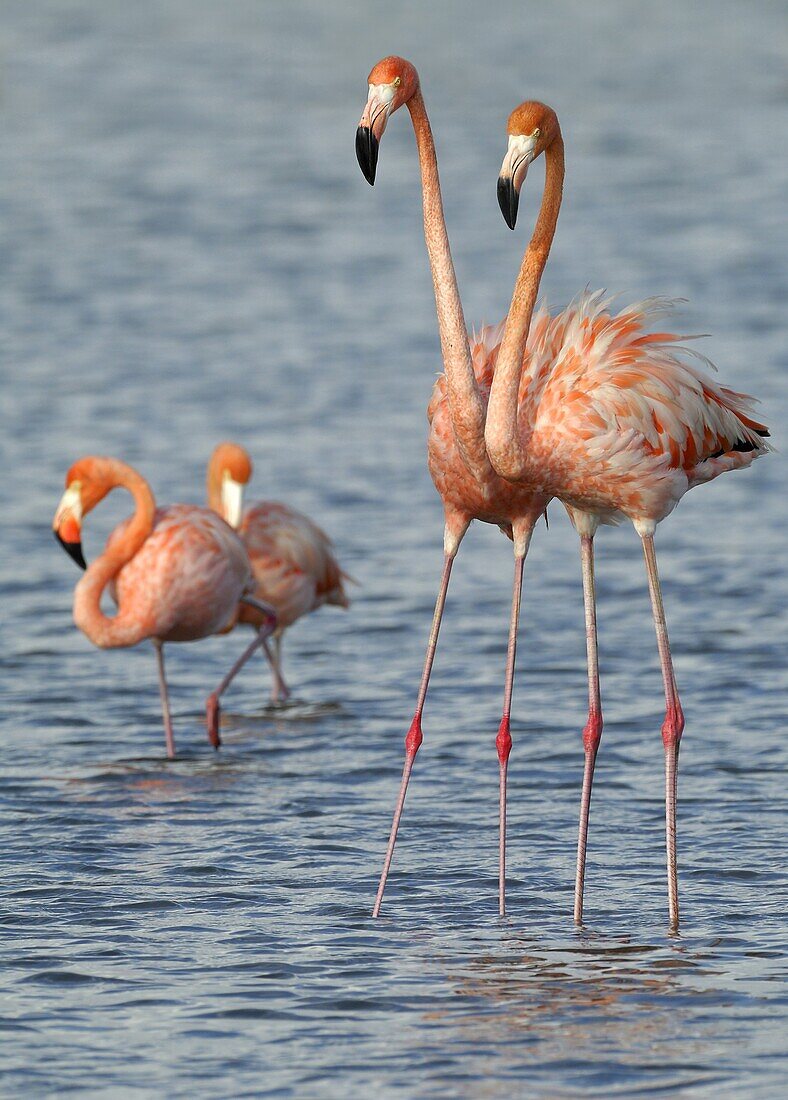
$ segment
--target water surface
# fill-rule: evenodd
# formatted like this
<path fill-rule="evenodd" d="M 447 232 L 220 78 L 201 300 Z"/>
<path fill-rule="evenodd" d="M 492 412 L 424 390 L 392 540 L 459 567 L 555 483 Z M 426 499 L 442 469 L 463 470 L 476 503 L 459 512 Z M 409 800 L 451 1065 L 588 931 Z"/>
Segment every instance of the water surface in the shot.
<path fill-rule="evenodd" d="M 543 289 L 560 306 L 584 286 L 685 297 L 679 328 L 714 334 L 703 343 L 727 383 L 761 395 L 770 424 L 784 419 L 786 263 L 786 24 L 780 4 L 513 4 L 186 3 L 5 2 L 2 17 L 3 94 L 0 118 L 0 300 L 4 382 L 2 822 L 0 1061 L 6 1095 L 364 1097 L 782 1096 L 785 1077 L 786 744 L 785 507 L 779 455 L 693 493 L 659 532 L 667 611 L 687 721 L 680 780 L 681 936 L 666 934 L 660 678 L 639 547 L 631 528 L 602 532 L 597 549 L 605 729 L 593 808 L 585 930 L 569 921 L 586 681 L 577 541 L 557 506 L 534 542 L 527 569 L 511 763 L 510 916 L 496 918 L 496 750 L 511 580 L 511 548 L 491 527 L 470 532 L 455 570 L 414 782 L 382 921 L 369 920 L 441 563 L 441 510 L 424 465 L 425 407 L 439 360 L 412 137 L 404 113 L 389 124 L 373 191 L 356 168 L 352 145 L 371 63 L 395 49 L 418 63 L 438 142 L 449 227 L 469 322 L 496 321 L 505 308 L 542 181 L 534 168 L 516 235 L 508 232 L 494 202 L 508 111 L 527 95 L 553 103 L 563 120 L 568 156 L 566 203 Z M 162 501 L 202 499 L 205 460 L 216 441 L 229 436 L 253 451 L 256 492 L 301 506 L 329 529 L 358 587 L 352 613 L 327 610 L 292 630 L 286 667 L 303 704 L 275 719 L 265 713 L 266 673 L 260 661 L 229 694 L 222 752 L 214 756 L 201 725 L 202 702 L 245 640 L 239 635 L 169 651 L 179 760 L 165 762 L 152 651 L 98 653 L 70 624 L 75 571 L 48 531 L 67 466 L 82 453 L 114 453 L 141 467 Z M 118 497 L 85 524 L 89 557 L 128 504 Z"/>

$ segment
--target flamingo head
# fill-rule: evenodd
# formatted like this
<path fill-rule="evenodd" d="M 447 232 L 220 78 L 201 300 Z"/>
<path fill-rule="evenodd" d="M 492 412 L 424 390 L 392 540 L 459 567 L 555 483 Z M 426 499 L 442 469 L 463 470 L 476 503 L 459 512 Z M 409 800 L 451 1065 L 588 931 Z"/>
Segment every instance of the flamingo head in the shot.
<path fill-rule="evenodd" d="M 252 464 L 250 456 L 244 448 L 234 443 L 227 442 L 218 445 L 213 452 L 210 467 L 218 478 L 221 496 L 221 514 L 229 525 L 237 529 L 240 525 L 243 512 L 243 489 L 252 477 Z"/>
<path fill-rule="evenodd" d="M 396 56 L 390 56 L 377 63 L 370 73 L 368 79 L 369 89 L 367 102 L 356 133 L 356 155 L 363 174 L 370 185 L 374 185 L 380 140 L 385 130 L 389 117 L 400 107 L 409 101 L 419 88 L 419 78 L 415 67 L 403 58 Z"/>
<path fill-rule="evenodd" d="M 110 480 L 101 476 L 102 459 L 85 458 L 80 460 L 71 467 L 66 477 L 66 489 L 59 503 L 53 522 L 53 531 L 57 539 L 72 559 L 83 569 L 87 568 L 82 548 L 81 531 L 83 517 L 99 503 L 112 487 Z"/>
<path fill-rule="evenodd" d="M 530 163 L 548 148 L 559 132 L 558 118 L 553 110 L 543 103 L 536 101 L 526 101 L 514 110 L 508 120 L 508 146 L 499 175 L 497 187 L 498 201 L 505 220 L 510 229 L 515 229 L 520 193 Z"/>

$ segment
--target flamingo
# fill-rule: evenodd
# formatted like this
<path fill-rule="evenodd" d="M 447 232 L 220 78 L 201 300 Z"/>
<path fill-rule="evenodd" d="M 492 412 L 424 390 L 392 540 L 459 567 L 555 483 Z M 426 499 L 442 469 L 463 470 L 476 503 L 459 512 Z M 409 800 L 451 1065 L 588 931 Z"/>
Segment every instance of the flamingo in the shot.
<path fill-rule="evenodd" d="M 167 755 L 171 759 L 176 756 L 163 653 L 163 643 L 192 641 L 225 631 L 233 626 L 240 601 L 254 600 L 255 610 L 263 620 L 256 636 L 207 700 L 206 713 L 209 741 L 219 748 L 220 697 L 257 647 L 264 645 L 276 626 L 274 610 L 250 596 L 255 586 L 248 557 L 239 536 L 209 508 L 180 504 L 157 509 L 150 486 L 136 470 L 115 458 L 88 456 L 77 461 L 67 473 L 66 488 L 53 519 L 53 532 L 69 555 L 85 572 L 75 589 L 73 614 L 76 625 L 98 648 L 128 647 L 150 638 L 156 651 Z M 82 519 L 114 488 L 125 488 L 134 497 L 135 513 L 112 531 L 103 553 L 88 567 L 81 546 Z M 110 618 L 101 611 L 100 600 L 107 586 L 119 608 L 116 615 Z"/>
<path fill-rule="evenodd" d="M 207 476 L 208 504 L 237 531 L 251 560 L 257 598 L 275 609 L 277 624 L 273 636 L 274 651 L 271 662 L 274 677 L 272 700 L 275 704 L 285 702 L 290 694 L 281 672 L 281 644 L 284 631 L 300 618 L 326 604 L 347 608 L 350 602 L 342 583 L 350 579 L 337 562 L 330 539 L 320 528 L 302 513 L 281 503 L 269 501 L 258 502 L 243 512 L 243 489 L 252 477 L 252 462 L 247 451 L 236 443 L 224 442 L 215 448 L 209 461 Z M 248 623 L 258 629 L 264 624 L 266 612 L 246 602 L 239 609 L 238 621 Z"/>
<path fill-rule="evenodd" d="M 428 462 L 433 481 L 442 499 L 444 511 L 444 562 L 414 715 L 405 740 L 405 764 L 372 916 L 379 915 L 415 756 L 423 741 L 422 718 L 453 562 L 470 524 L 475 519 L 497 525 L 513 543 L 515 565 L 502 714 L 496 740 L 499 763 L 499 913 L 505 915 L 507 769 L 512 743 L 510 722 L 523 568 L 535 524 L 546 508 L 550 496 L 522 485 L 513 485 L 496 475 L 485 452 L 484 431 L 486 408 L 503 326 L 485 327 L 469 341 L 446 231 L 434 143 L 416 69 L 405 59 L 394 56 L 381 60 L 369 73 L 369 94 L 356 135 L 356 153 L 363 174 L 371 186 L 375 181 L 380 141 L 390 116 L 403 105 L 407 105 L 414 129 L 421 172 L 425 240 L 430 261 L 445 373 L 436 382 L 428 408 L 429 431 Z"/>
<path fill-rule="evenodd" d="M 561 202 L 564 171 L 564 146 L 556 113 L 544 104 L 528 100 L 511 113 L 508 123 L 508 146 L 498 181 L 498 199 L 508 227 L 515 228 L 519 194 L 530 163 L 544 153 L 546 165 L 542 207 L 518 276 L 492 383 L 485 429 L 486 451 L 495 470 L 512 483 L 533 485 L 563 501 L 580 536 L 588 646 L 591 714 L 584 735 L 585 763 L 575 893 L 575 921 L 582 922 L 586 835 L 594 767 L 602 724 L 596 644 L 593 539 L 600 523 L 630 518 L 642 542 L 666 702 L 662 734 L 665 756 L 666 846 L 670 928 L 678 928 L 679 906 L 676 855 L 676 808 L 678 759 L 684 721 L 671 655 L 654 544 L 655 529 L 689 489 L 734 469 L 743 469 L 772 448 L 764 441 L 769 429 L 752 417 L 753 398 L 715 383 L 705 372 L 686 362 L 680 336 L 648 329 L 651 322 L 672 305 L 654 298 L 613 312 L 603 292 L 582 294 L 555 318 L 542 309 L 531 323 L 540 279 L 556 228 Z"/>

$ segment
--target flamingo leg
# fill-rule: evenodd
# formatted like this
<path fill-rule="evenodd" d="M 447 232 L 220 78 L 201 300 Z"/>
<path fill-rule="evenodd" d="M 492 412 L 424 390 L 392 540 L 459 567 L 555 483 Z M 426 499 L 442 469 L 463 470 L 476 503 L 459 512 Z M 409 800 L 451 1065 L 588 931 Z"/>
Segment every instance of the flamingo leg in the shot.
<path fill-rule="evenodd" d="M 508 761 L 512 745 L 510 726 L 511 707 L 516 657 L 517 636 L 520 610 L 524 561 L 525 555 L 516 553 L 514 578 L 504 691 L 503 713 L 496 740 L 500 768 L 499 783 L 499 916 L 505 916 L 506 846 L 507 794 L 507 783 Z"/>
<path fill-rule="evenodd" d="M 206 722 L 208 730 L 208 739 L 217 751 L 221 744 L 219 730 L 220 708 L 220 697 L 256 650 L 261 646 L 267 649 L 267 640 L 276 625 L 269 622 L 262 625 L 253 641 L 246 648 L 235 662 L 217 687 L 209 696 L 206 702 Z"/>
<path fill-rule="evenodd" d="M 290 691 L 284 678 L 281 667 L 281 644 L 282 638 L 281 634 L 275 634 L 273 638 L 273 651 L 267 644 L 264 648 L 265 654 L 272 671 L 273 679 L 271 694 L 272 703 L 276 704 L 285 703 L 290 696 Z"/>
<path fill-rule="evenodd" d="M 415 757 L 423 739 L 421 727 L 421 718 L 430 678 L 453 563 L 459 543 L 459 539 L 456 546 L 445 552 L 443 570 L 432 623 L 414 716 L 405 740 L 406 754 L 401 783 L 385 858 L 372 915 L 378 918 L 395 845 L 409 781 Z"/>
<path fill-rule="evenodd" d="M 643 534 L 642 539 L 666 701 L 666 713 L 662 728 L 662 736 L 665 754 L 666 835 L 669 917 L 670 927 L 674 932 L 679 926 L 679 912 L 676 845 L 676 812 L 678 760 L 681 737 L 684 729 L 684 718 L 674 674 L 653 538 L 653 534 Z"/>
<path fill-rule="evenodd" d="M 250 595 L 243 595 L 240 602 L 245 603 L 259 611 L 265 616 L 265 625 L 271 628 L 267 630 L 266 637 L 273 635 L 274 651 L 266 642 L 262 647 L 263 653 L 268 664 L 272 671 L 273 681 L 271 692 L 271 699 L 274 704 L 286 701 L 290 693 L 281 671 L 281 633 L 278 629 L 276 612 L 273 606 Z"/>
<path fill-rule="evenodd" d="M 601 706 L 598 660 L 593 535 L 582 535 L 581 540 L 581 558 L 585 616 L 589 706 L 588 719 L 583 731 L 583 741 L 585 757 L 578 836 L 574 913 L 574 922 L 581 926 L 583 915 L 583 896 L 590 803 L 595 764 L 603 726 Z"/>
<path fill-rule="evenodd" d="M 167 755 L 169 759 L 174 759 L 176 755 L 173 728 L 169 700 L 168 687 L 166 677 L 162 642 L 157 639 L 153 639 L 153 643 L 156 653 L 157 659 L 158 677 L 165 733 Z"/>

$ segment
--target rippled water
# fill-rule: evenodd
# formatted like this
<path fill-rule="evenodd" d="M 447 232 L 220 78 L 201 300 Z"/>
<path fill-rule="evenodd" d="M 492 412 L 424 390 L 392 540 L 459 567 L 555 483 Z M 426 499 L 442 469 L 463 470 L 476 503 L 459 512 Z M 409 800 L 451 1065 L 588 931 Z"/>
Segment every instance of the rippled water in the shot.
<path fill-rule="evenodd" d="M 759 393 L 776 428 L 785 414 L 786 190 L 786 24 L 780 3 L 476 5 L 154 2 L 5 2 L 1 18 L 0 266 L 4 392 L 2 814 L 2 1048 L 5 1095 L 384 1097 L 781 1096 L 785 1078 L 786 743 L 785 502 L 779 454 L 690 495 L 658 536 L 667 608 L 687 720 L 680 781 L 681 936 L 666 934 L 662 807 L 661 686 L 639 548 L 630 528 L 601 533 L 597 551 L 605 730 L 593 807 L 585 931 L 569 920 L 586 682 L 577 542 L 559 508 L 535 540 L 527 568 L 511 769 L 510 917 L 496 918 L 496 732 L 502 686 L 511 568 L 510 547 L 491 527 L 472 530 L 457 563 L 409 805 L 382 921 L 369 919 L 440 567 L 441 511 L 424 466 L 425 407 L 439 357 L 420 217 L 415 151 L 405 116 L 392 120 L 373 192 L 358 173 L 352 147 L 370 65 L 387 51 L 403 52 L 419 64 L 439 146 L 447 212 L 469 321 L 497 320 L 505 307 L 542 178 L 535 169 L 517 235 L 507 232 L 494 201 L 507 113 L 525 95 L 546 98 L 561 114 L 569 153 L 566 201 L 544 291 L 559 306 L 584 285 L 683 296 L 682 328 L 714 334 L 704 345 L 729 383 Z M 114 453 L 140 466 L 163 500 L 201 499 L 205 458 L 221 437 L 243 440 L 257 460 L 256 491 L 302 506 L 329 529 L 359 586 L 350 614 L 327 610 L 293 630 L 285 656 L 301 704 L 275 719 L 263 712 L 267 682 L 262 661 L 231 692 L 222 753 L 213 755 L 202 727 L 201 704 L 245 639 L 239 635 L 169 651 L 180 759 L 165 762 L 151 650 L 99 653 L 70 624 L 75 573 L 48 528 L 68 464 L 82 452 Z M 118 498 L 91 516 L 85 532 L 89 556 L 128 504 Z"/>

